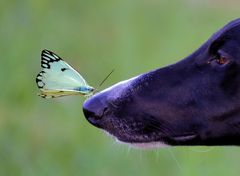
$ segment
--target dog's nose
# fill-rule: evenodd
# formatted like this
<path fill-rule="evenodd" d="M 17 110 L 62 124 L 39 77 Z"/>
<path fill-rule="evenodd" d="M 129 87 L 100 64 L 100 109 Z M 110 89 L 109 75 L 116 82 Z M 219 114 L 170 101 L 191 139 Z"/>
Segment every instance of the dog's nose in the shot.
<path fill-rule="evenodd" d="M 93 125 L 97 127 L 101 127 L 101 121 L 103 117 L 104 113 L 104 112 L 106 109 L 106 105 L 104 96 L 100 95 L 95 95 L 92 97 L 86 100 L 83 105 L 83 112 L 87 120 Z"/>
<path fill-rule="evenodd" d="M 103 125 L 103 118 L 105 118 L 106 114 L 105 112 L 109 112 L 109 108 L 110 109 L 108 105 L 111 104 L 111 100 L 112 101 L 119 98 L 117 97 L 121 97 L 124 90 L 128 90 L 129 83 L 132 79 L 124 81 L 123 81 L 116 84 L 94 95 L 85 101 L 83 105 L 83 111 L 86 118 L 90 123 L 97 127 L 101 128 Z"/>

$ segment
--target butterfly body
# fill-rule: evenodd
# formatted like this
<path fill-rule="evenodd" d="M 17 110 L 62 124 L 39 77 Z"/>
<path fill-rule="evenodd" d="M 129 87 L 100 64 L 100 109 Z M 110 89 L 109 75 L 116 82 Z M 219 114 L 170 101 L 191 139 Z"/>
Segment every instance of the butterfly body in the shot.
<path fill-rule="evenodd" d="M 37 75 L 36 80 L 37 85 L 40 90 L 40 94 L 39 95 L 44 98 L 52 98 L 71 95 L 81 95 L 88 96 L 92 95 L 95 89 L 87 84 L 87 83 L 81 75 L 69 65 L 53 52 L 46 50 L 42 50 L 41 60 L 42 58 L 41 63 L 42 71 Z"/>

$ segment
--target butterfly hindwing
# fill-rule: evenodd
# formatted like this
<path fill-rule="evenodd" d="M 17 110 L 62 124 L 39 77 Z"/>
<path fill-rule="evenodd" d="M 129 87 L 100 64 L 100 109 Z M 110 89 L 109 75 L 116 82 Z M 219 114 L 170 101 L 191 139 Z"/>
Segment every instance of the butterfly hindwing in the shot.
<path fill-rule="evenodd" d="M 46 72 L 42 71 L 37 75 L 36 80 L 36 82 L 39 89 L 42 89 L 43 88 L 45 84 L 42 80 L 43 78 L 43 74 Z"/>
<path fill-rule="evenodd" d="M 82 76 L 68 64 L 53 52 L 47 50 L 43 50 L 41 56 L 41 63 L 42 71 L 37 75 L 36 79 L 37 85 L 41 92 L 40 96 L 44 97 L 45 98 L 51 98 L 69 95 L 80 94 L 89 94 L 88 89 L 85 90 L 87 91 L 80 91 L 85 89 L 86 88 L 91 88 L 86 82 Z"/>
<path fill-rule="evenodd" d="M 56 98 L 64 96 L 75 95 L 79 94 L 79 93 L 75 91 L 61 90 L 48 91 L 44 90 L 46 91 L 41 91 L 41 93 L 37 94 L 43 98 Z"/>

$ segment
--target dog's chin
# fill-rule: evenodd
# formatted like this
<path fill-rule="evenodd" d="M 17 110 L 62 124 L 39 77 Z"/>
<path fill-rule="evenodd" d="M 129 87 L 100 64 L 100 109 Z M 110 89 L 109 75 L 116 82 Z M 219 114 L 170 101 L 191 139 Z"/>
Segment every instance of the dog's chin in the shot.
<path fill-rule="evenodd" d="M 145 142 L 135 142 L 127 141 L 129 142 L 123 141 L 119 139 L 115 136 L 104 130 L 105 133 L 116 141 L 117 143 L 127 145 L 134 148 L 141 149 L 147 149 L 162 148 L 168 147 L 170 146 L 161 141 Z"/>

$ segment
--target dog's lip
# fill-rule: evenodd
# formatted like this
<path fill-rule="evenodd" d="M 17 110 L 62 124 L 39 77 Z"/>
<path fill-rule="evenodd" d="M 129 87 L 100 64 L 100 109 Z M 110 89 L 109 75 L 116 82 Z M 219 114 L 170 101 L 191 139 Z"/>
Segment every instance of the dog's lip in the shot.
<path fill-rule="evenodd" d="M 182 142 L 187 141 L 195 139 L 198 135 L 195 133 L 187 133 L 189 134 L 177 135 L 170 138 L 174 139 L 175 141 Z"/>

